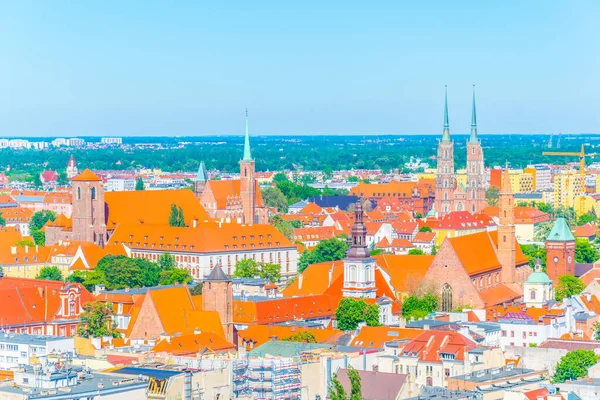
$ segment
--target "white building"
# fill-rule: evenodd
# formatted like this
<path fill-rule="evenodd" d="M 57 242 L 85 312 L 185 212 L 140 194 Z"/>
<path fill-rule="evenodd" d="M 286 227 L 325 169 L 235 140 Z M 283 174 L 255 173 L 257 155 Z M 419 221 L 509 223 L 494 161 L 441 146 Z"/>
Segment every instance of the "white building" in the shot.
<path fill-rule="evenodd" d="M 67 146 L 68 144 L 68 139 L 64 138 L 56 138 L 51 142 L 52 146 L 56 147 Z"/>
<path fill-rule="evenodd" d="M 105 137 L 101 138 L 101 143 L 105 144 L 118 145 L 122 144 L 122 138 L 120 137 Z"/>
<path fill-rule="evenodd" d="M 9 147 L 9 140 L 7 139 L 0 139 L 0 148 L 5 148 Z"/>
<path fill-rule="evenodd" d="M 48 336 L 44 336 L 24 334 L 8 333 L 0 333 L 0 369 L 9 369 L 24 365 L 30 365 L 30 358 L 34 356 L 39 358 L 55 352 L 62 353 L 74 353 L 74 337 Z"/>
<path fill-rule="evenodd" d="M 500 346 L 503 350 L 508 346 L 518 346 L 527 347 L 531 345 L 538 345 L 551 338 L 560 338 L 563 334 L 571 332 L 573 328 L 573 320 L 572 310 L 569 306 L 562 315 L 549 315 L 542 317 L 542 321 L 535 321 L 528 315 L 524 312 L 509 312 L 499 319 L 500 326 L 501 330 L 500 335 Z"/>
<path fill-rule="evenodd" d="M 122 191 L 131 191 L 135 190 L 136 180 L 132 178 L 109 178 L 105 184 L 105 191 L 109 192 Z"/>
<path fill-rule="evenodd" d="M 85 144 L 85 140 L 80 138 L 69 138 L 67 141 L 67 145 L 70 147 L 80 147 L 84 145 Z"/>
<path fill-rule="evenodd" d="M 30 143 L 28 140 L 20 139 L 10 139 L 8 145 L 11 149 L 29 149 L 30 147 Z"/>
<path fill-rule="evenodd" d="M 49 143 L 44 141 L 40 141 L 36 142 L 32 142 L 30 143 L 30 147 L 37 150 L 41 150 L 46 149 L 49 147 Z"/>

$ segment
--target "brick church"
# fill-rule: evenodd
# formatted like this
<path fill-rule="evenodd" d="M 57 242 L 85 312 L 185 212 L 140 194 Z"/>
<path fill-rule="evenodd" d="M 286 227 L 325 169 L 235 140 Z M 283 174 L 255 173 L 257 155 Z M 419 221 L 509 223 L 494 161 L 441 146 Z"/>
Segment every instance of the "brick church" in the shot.
<path fill-rule="evenodd" d="M 268 223 L 268 210 L 263 201 L 259 185 L 255 178 L 255 162 L 251 155 L 248 127 L 248 116 L 246 111 L 246 125 L 243 157 L 240 161 L 240 180 L 209 180 L 205 165 L 201 162 L 195 183 L 194 190 L 201 203 L 212 218 L 251 225 Z"/>
<path fill-rule="evenodd" d="M 473 89 L 472 118 L 470 136 L 467 142 L 466 183 L 465 187 L 458 183 L 455 176 L 454 155 L 454 143 L 450 137 L 448 109 L 447 89 L 446 88 L 444 115 L 444 124 L 442 138 L 438 145 L 437 158 L 437 173 L 435 183 L 435 213 L 440 217 L 452 211 L 467 211 L 473 213 L 481 211 L 486 205 L 485 195 L 486 189 L 486 180 L 483 151 L 477 135 L 476 109 L 475 102 L 475 93 Z"/>

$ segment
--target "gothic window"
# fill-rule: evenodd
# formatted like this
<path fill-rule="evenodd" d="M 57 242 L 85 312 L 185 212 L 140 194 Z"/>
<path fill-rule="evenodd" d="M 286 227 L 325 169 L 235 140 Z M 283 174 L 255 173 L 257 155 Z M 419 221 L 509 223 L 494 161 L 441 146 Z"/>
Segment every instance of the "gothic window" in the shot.
<path fill-rule="evenodd" d="M 472 190 L 472 199 L 475 200 L 475 190 Z"/>
<path fill-rule="evenodd" d="M 464 210 L 463 203 L 461 202 L 459 202 L 457 206 L 457 211 L 462 211 Z"/>
<path fill-rule="evenodd" d="M 471 185 L 473 188 L 477 185 L 476 184 L 475 180 L 472 180 Z"/>
<path fill-rule="evenodd" d="M 93 187 L 91 189 L 91 199 L 94 200 L 96 199 L 96 189 L 97 188 Z"/>
<path fill-rule="evenodd" d="M 448 200 L 448 193 L 444 193 L 444 200 Z"/>
<path fill-rule="evenodd" d="M 531 300 L 535 300 L 536 298 L 536 292 L 535 290 L 531 290 L 530 293 L 530 298 Z"/>
<path fill-rule="evenodd" d="M 244 168 L 244 176 L 247 176 L 247 168 Z"/>
<path fill-rule="evenodd" d="M 81 200 L 81 189 L 79 186 L 77 189 L 77 200 Z"/>
<path fill-rule="evenodd" d="M 447 189 L 448 185 L 448 180 L 444 180 L 444 187 L 446 187 Z"/>
<path fill-rule="evenodd" d="M 473 146 L 471 149 L 471 153 L 474 154 L 475 154 L 475 149 Z"/>
<path fill-rule="evenodd" d="M 441 295 L 441 311 L 446 311 L 444 312 L 452 311 L 453 307 L 452 306 L 452 289 L 450 285 L 446 283 L 442 288 Z"/>
<path fill-rule="evenodd" d="M 372 278 L 371 277 L 371 271 L 372 273 L 371 267 L 367 267 L 365 270 L 365 278 L 366 282 L 371 282 Z"/>
<path fill-rule="evenodd" d="M 448 167 L 446 167 L 448 166 L 444 167 L 444 173 L 448 173 Z"/>
<path fill-rule="evenodd" d="M 444 158 L 447 159 L 448 157 L 448 151 L 446 150 L 444 150 Z"/>
<path fill-rule="evenodd" d="M 72 300 L 69 304 L 69 314 L 70 316 L 74 316 L 75 314 L 75 302 L 73 301 Z"/>
<path fill-rule="evenodd" d="M 508 217 L 507 216 L 507 215 L 506 211 L 502 212 L 504 213 L 504 218 Z"/>
<path fill-rule="evenodd" d="M 503 236 L 503 242 L 506 243 L 507 239 L 507 237 L 505 236 Z"/>
<path fill-rule="evenodd" d="M 354 282 L 357 280 L 357 270 L 356 266 L 353 265 L 349 267 L 350 277 L 349 281 Z"/>

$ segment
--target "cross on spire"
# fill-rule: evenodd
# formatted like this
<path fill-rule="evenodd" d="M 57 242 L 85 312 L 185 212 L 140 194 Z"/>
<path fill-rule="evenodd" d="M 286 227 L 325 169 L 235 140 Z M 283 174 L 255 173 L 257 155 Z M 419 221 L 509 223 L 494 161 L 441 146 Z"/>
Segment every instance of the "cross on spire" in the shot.
<path fill-rule="evenodd" d="M 450 141 L 449 121 L 448 110 L 448 102 L 447 89 L 447 85 L 445 85 L 445 98 L 444 117 L 444 121 L 443 132 L 442 141 Z"/>

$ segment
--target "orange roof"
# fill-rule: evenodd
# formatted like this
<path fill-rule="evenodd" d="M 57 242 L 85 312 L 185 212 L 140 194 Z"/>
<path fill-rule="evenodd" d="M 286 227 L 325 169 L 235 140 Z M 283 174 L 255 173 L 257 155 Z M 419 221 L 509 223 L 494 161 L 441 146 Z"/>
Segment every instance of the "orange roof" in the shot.
<path fill-rule="evenodd" d="M 11 246 L 11 247 L 0 248 L 0 265 L 8 266 L 15 265 L 28 265 L 43 264 L 49 261 L 51 247 L 46 246 L 22 247 Z"/>
<path fill-rule="evenodd" d="M 0 247 L 1 251 L 5 251 L 11 246 L 15 246 L 20 240 L 24 240 L 19 229 L 17 226 L 8 227 L 4 227 L 0 227 Z"/>
<path fill-rule="evenodd" d="M 237 323 L 252 324 L 271 324 L 301 319 L 305 320 L 332 317 L 335 313 L 337 303 L 334 305 L 330 296 L 326 295 L 315 295 L 311 296 L 306 296 L 290 298 L 281 298 L 255 302 L 234 301 L 234 321 Z M 252 305 L 244 304 L 251 303 Z"/>
<path fill-rule="evenodd" d="M 268 249 L 293 248 L 292 243 L 278 230 L 274 226 L 258 224 L 254 225 L 222 224 L 221 225 L 211 223 L 199 225 L 195 228 L 184 227 L 134 225 L 125 225 L 119 226 L 109 240 L 109 244 L 118 244 L 122 243 L 132 249 L 175 252 L 182 251 L 188 253 L 214 251 L 248 251 L 254 249 Z"/>
<path fill-rule="evenodd" d="M 407 328 L 398 328 L 386 326 L 371 327 L 367 326 L 363 326 L 357 336 L 350 343 L 351 346 L 367 348 L 380 349 L 387 342 L 402 340 L 411 340 L 423 333 L 423 329 Z"/>
<path fill-rule="evenodd" d="M 210 218 L 192 191 L 186 189 L 184 190 L 156 190 L 109 192 L 105 193 L 105 200 L 108 212 L 107 217 L 107 225 L 112 225 L 116 226 L 123 223 L 132 224 L 157 225 L 168 226 L 171 207 L 174 204 L 182 208 L 186 224 L 191 225 L 193 219 L 201 222 L 210 221 Z"/>
<path fill-rule="evenodd" d="M 519 244 L 515 238 L 515 257 L 516 265 L 518 266 L 526 264 L 529 262 L 527 258 L 524 254 Z M 490 231 L 489 235 L 493 242 L 495 248 L 499 247 L 498 246 L 498 232 L 496 231 Z"/>
<path fill-rule="evenodd" d="M 338 233 L 334 226 L 319 226 L 317 227 L 311 227 L 295 228 L 293 234 L 293 240 L 306 241 L 319 241 L 328 239 L 336 237 Z"/>
<path fill-rule="evenodd" d="M 600 279 L 600 265 L 598 262 L 594 264 L 593 268 L 592 268 L 580 277 L 580 279 L 585 286 L 587 286 L 594 281 Z"/>
<path fill-rule="evenodd" d="M 537 389 L 526 392 L 524 392 L 525 397 L 526 396 L 527 400 L 534 400 L 547 399 L 547 397 L 550 393 L 548 389 L 546 388 L 539 388 L 541 389 Z"/>
<path fill-rule="evenodd" d="M 435 232 L 418 232 L 415 236 L 413 240 L 413 243 L 430 243 L 434 240 L 436 235 Z"/>
<path fill-rule="evenodd" d="M 29 208 L 17 207 L 8 207 L 6 208 L 0 208 L 0 212 L 2 216 L 6 219 L 6 223 L 8 224 L 29 222 L 30 219 L 33 214 L 33 210 Z"/>
<path fill-rule="evenodd" d="M 486 306 L 491 306 L 501 304 L 507 302 L 509 303 L 516 299 L 520 298 L 521 296 L 510 289 L 506 286 L 501 284 L 494 287 L 487 289 L 481 290 L 479 293 Z"/>
<path fill-rule="evenodd" d="M 240 179 L 236 180 L 208 180 L 207 185 L 211 191 L 216 201 L 218 209 L 225 209 L 227 206 L 228 199 L 233 196 L 240 196 Z M 257 180 L 255 189 L 256 197 L 256 207 L 263 207 L 263 201 L 259 183 Z"/>
<path fill-rule="evenodd" d="M 323 213 L 323 209 L 320 206 L 313 202 L 309 203 L 299 211 L 299 214 L 306 215 L 319 215 Z"/>
<path fill-rule="evenodd" d="M 376 257 L 377 264 L 387 272 L 390 277 L 390 282 L 393 288 L 397 292 L 401 292 L 405 293 L 414 291 L 419 286 L 435 257 L 428 255 L 397 255 L 381 254 Z"/>
<path fill-rule="evenodd" d="M 450 354 L 454 355 L 454 360 L 464 361 L 468 352 L 476 347 L 476 343 L 457 332 L 449 331 L 437 331 L 429 330 L 422 333 L 405 346 L 402 352 L 411 356 L 417 356 L 421 361 L 434 362 L 442 362 L 441 354 Z"/>
<path fill-rule="evenodd" d="M 238 331 L 238 343 L 240 344 L 247 343 L 248 348 L 251 341 L 254 347 L 261 345 L 271 340 L 281 340 L 298 333 L 303 332 L 308 332 L 314 335 L 317 342 L 317 344 L 341 332 L 336 329 L 326 329 L 304 328 L 293 326 L 267 325 L 250 325 L 247 329 Z"/>
<path fill-rule="evenodd" d="M 343 280 L 343 261 L 326 262 L 309 265 L 302 274 L 302 278 L 299 277 L 282 291 L 285 297 L 305 296 L 325 293 L 333 282 L 337 281 L 341 276 Z M 329 271 L 332 271 L 331 276 L 331 283 L 329 277 Z"/>
<path fill-rule="evenodd" d="M 595 236 L 598 229 L 598 227 L 593 223 L 586 223 L 586 224 L 579 226 L 577 226 L 575 231 L 574 236 L 578 238 L 589 238 Z"/>
<path fill-rule="evenodd" d="M 452 246 L 461 263 L 469 275 L 473 275 L 494 270 L 501 267 L 500 263 L 497 258 L 495 247 L 490 237 L 487 232 L 476 233 L 447 239 Z M 477 252 L 472 250 L 477 248 Z"/>
<path fill-rule="evenodd" d="M 150 350 L 156 353 L 167 353 L 175 355 L 193 355 L 197 353 L 207 351 L 213 353 L 221 353 L 236 350 L 236 346 L 222 337 L 211 332 L 207 333 L 203 333 L 178 336 L 162 340 Z"/>
<path fill-rule="evenodd" d="M 365 197 L 388 197 L 411 198 L 415 187 L 417 187 L 419 191 L 419 197 L 422 198 L 428 197 L 434 194 L 430 193 L 433 187 L 433 180 L 422 179 L 418 183 L 414 182 L 400 182 L 392 181 L 388 183 L 372 184 L 361 182 L 356 186 L 351 189 L 350 194 Z"/>
<path fill-rule="evenodd" d="M 85 170 L 78 175 L 71 180 L 73 181 L 99 181 L 103 180 L 99 177 L 89 169 L 86 168 Z"/>

